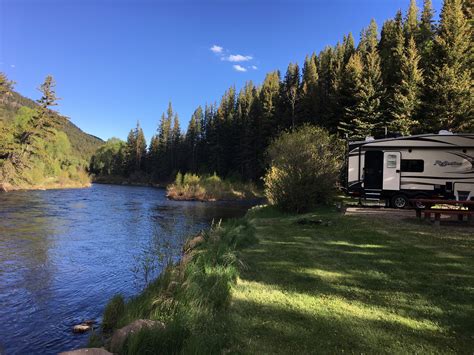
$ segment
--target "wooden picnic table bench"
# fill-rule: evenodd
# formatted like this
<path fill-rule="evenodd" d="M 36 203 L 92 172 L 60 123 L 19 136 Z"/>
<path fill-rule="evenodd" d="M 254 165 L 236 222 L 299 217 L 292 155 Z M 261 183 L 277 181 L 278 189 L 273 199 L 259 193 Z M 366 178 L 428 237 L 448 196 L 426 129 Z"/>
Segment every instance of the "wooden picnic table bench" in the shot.
<path fill-rule="evenodd" d="M 474 224 L 474 210 L 470 209 L 474 206 L 474 201 L 445 200 L 429 199 L 412 199 L 411 201 L 416 207 L 416 203 L 423 204 L 427 207 L 423 208 L 416 208 L 416 214 L 418 218 L 422 218 L 423 213 L 425 218 L 431 218 L 432 215 L 434 215 L 434 221 L 436 225 L 440 225 L 441 215 L 457 215 L 459 221 L 463 221 L 465 215 L 470 224 Z M 444 208 L 431 208 L 435 205 L 451 205 L 461 207 L 468 207 L 468 210 L 457 208 L 448 209 Z"/>

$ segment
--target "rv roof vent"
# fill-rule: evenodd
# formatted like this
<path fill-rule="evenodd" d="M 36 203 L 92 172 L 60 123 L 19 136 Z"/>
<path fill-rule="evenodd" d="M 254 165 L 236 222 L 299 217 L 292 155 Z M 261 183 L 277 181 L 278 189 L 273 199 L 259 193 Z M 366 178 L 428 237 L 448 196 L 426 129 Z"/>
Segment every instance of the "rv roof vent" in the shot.
<path fill-rule="evenodd" d="M 370 141 L 374 141 L 375 140 L 373 136 L 369 136 L 365 138 L 366 143 L 367 142 Z"/>
<path fill-rule="evenodd" d="M 438 134 L 441 135 L 453 135 L 453 133 L 447 130 L 440 130 Z"/>

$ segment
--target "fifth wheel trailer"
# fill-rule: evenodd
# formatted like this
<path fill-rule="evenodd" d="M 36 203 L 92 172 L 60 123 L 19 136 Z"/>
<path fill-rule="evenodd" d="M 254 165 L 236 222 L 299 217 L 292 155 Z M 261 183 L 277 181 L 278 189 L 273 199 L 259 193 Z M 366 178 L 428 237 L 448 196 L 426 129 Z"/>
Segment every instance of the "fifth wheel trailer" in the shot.
<path fill-rule="evenodd" d="M 411 198 L 474 200 L 474 134 L 457 134 L 441 131 L 440 134 L 430 134 L 380 139 L 369 139 L 349 143 L 347 162 L 348 167 L 346 188 L 349 195 L 369 199 L 387 200 L 392 207 L 401 208 L 407 207 Z"/>

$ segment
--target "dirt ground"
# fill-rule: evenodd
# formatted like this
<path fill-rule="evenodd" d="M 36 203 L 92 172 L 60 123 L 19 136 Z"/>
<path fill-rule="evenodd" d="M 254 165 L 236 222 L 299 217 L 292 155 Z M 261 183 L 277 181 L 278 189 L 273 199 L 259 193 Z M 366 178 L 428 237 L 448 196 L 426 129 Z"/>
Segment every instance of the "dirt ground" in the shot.
<path fill-rule="evenodd" d="M 407 219 L 411 218 L 416 219 L 415 210 L 409 209 L 406 210 L 402 209 L 396 209 L 381 207 L 370 207 L 362 206 L 360 207 L 348 207 L 345 214 L 351 216 L 361 216 L 381 218 L 393 220 Z"/>
<path fill-rule="evenodd" d="M 364 206 L 356 207 L 347 207 L 345 215 L 354 216 L 359 216 L 372 217 L 380 219 L 385 219 L 393 221 L 396 220 L 410 220 L 417 221 L 416 213 L 414 209 L 396 209 L 377 206 Z M 459 222 L 456 215 L 441 215 L 441 223 L 454 224 L 458 225 L 469 226 L 469 224 L 467 221 Z"/>

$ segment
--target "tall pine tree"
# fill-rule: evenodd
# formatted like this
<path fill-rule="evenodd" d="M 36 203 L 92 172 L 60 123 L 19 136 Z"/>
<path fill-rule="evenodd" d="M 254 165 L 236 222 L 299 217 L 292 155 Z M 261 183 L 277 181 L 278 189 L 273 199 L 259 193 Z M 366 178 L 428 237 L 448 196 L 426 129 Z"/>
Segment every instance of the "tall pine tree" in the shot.
<path fill-rule="evenodd" d="M 463 4 L 461 0 L 445 0 L 440 17 L 440 23 L 438 32 L 435 38 L 433 51 L 434 63 L 428 86 L 425 108 L 429 119 L 429 126 L 436 129 L 451 129 L 457 131 L 470 131 L 474 126 L 472 71 L 473 58 L 472 39 L 472 29 L 463 10 Z"/>
<path fill-rule="evenodd" d="M 418 123 L 415 117 L 418 112 L 421 102 L 421 86 L 423 82 L 422 72 L 419 66 L 420 58 L 416 46 L 414 38 L 411 37 L 401 57 L 401 61 L 400 65 L 401 81 L 395 86 L 395 90 L 391 107 L 393 120 L 390 124 L 390 128 L 394 131 L 402 133 L 404 135 L 409 135 L 414 127 Z"/>

